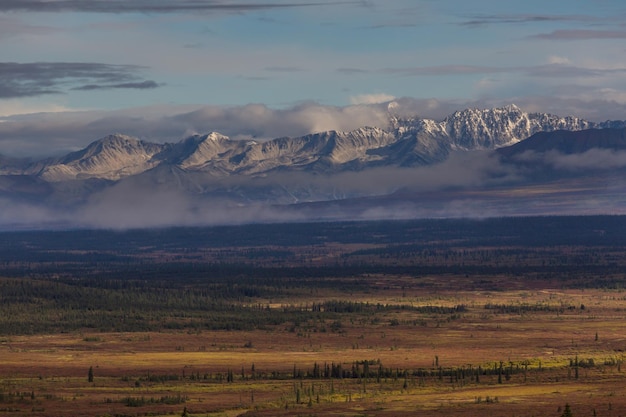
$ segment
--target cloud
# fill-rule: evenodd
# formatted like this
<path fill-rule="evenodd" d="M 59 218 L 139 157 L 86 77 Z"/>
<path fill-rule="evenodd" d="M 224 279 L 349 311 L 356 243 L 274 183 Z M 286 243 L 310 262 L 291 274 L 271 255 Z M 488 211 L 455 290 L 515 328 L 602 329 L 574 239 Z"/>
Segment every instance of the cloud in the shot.
<path fill-rule="evenodd" d="M 430 66 L 401 68 L 385 68 L 381 70 L 381 72 L 391 74 L 397 74 L 407 76 L 432 76 L 455 75 L 487 74 L 505 72 L 515 72 L 519 71 L 519 67 L 513 67 L 509 68 L 505 67 L 483 66 L 461 65 L 451 64 L 451 65 Z"/>
<path fill-rule="evenodd" d="M 395 96 L 389 94 L 381 93 L 374 94 L 366 94 L 354 96 L 350 97 L 350 101 L 352 105 L 368 104 L 372 104 L 383 103 L 391 101 L 395 99 Z"/>
<path fill-rule="evenodd" d="M 390 22 L 382 23 L 364 27 L 366 29 L 371 29 L 378 30 L 376 29 L 395 28 L 414 28 L 419 26 L 417 23 L 413 22 L 404 22 L 398 21 L 400 22 Z"/>
<path fill-rule="evenodd" d="M 98 90 L 121 89 L 151 89 L 158 88 L 160 85 L 154 81 L 146 80 L 146 81 L 104 85 L 90 84 L 72 88 L 72 90 L 78 90 L 87 91 Z"/>
<path fill-rule="evenodd" d="M 409 190 L 413 192 L 422 192 L 473 187 L 481 187 L 513 181 L 519 179 L 515 169 L 501 164 L 498 158 L 488 152 L 459 152 L 450 154 L 448 159 L 438 164 L 409 168 L 388 167 L 384 168 L 374 168 L 360 172 L 346 172 L 333 175 L 311 177 L 302 183 L 331 186 L 345 194 L 357 194 L 365 196 L 384 195 L 403 190 Z"/>
<path fill-rule="evenodd" d="M 516 97 L 511 98 L 512 101 L 528 112 L 543 112 L 566 116 L 574 116 L 583 118 L 593 121 L 618 120 L 624 120 L 626 113 L 626 95 L 622 93 L 614 96 L 597 94 L 596 88 L 586 88 L 578 86 L 564 86 L 565 90 L 562 95 L 552 94 L 556 92 L 554 90 L 546 91 L 545 95 L 532 95 Z M 596 97 L 603 97 L 601 100 Z"/>
<path fill-rule="evenodd" d="M 204 132 L 214 130 L 232 137 L 247 137 L 263 139 L 268 139 L 283 136 L 299 136 L 312 133 L 330 130 L 349 131 L 365 125 L 384 127 L 388 122 L 386 114 L 381 108 L 373 106 L 350 106 L 344 107 L 326 106 L 311 102 L 301 104 L 285 109 L 273 109 L 261 104 L 252 104 L 227 108 L 215 106 L 206 106 L 196 111 L 178 115 L 172 118 L 176 123 L 187 126 L 197 132 Z"/>
<path fill-rule="evenodd" d="M 251 2 L 227 2 L 211 0 L 180 0 L 173 2 L 166 2 L 158 0 L 35 0 L 3 0 L 0 4 L 0 11 L 53 12 L 78 12 L 101 13 L 184 13 L 207 12 L 240 12 L 271 9 L 322 6 L 345 3 L 359 3 L 357 2 L 285 2 L 271 1 L 255 3 Z"/>
<path fill-rule="evenodd" d="M 553 55 L 548 58 L 548 63 L 550 64 L 565 65 L 569 65 L 572 63 L 571 62 L 568 58 L 555 55 Z"/>
<path fill-rule="evenodd" d="M 621 39 L 626 39 L 626 31 L 622 30 L 591 30 L 576 29 L 572 30 L 556 30 L 552 32 L 534 35 L 531 37 L 544 40 L 558 40 L 569 41 L 592 40 Z"/>
<path fill-rule="evenodd" d="M 336 68 L 336 72 L 348 75 L 361 74 L 366 74 L 370 71 L 359 68 L 338 68 L 337 70 Z"/>
<path fill-rule="evenodd" d="M 0 197 L 0 228 L 4 229 L 8 229 L 16 227 L 20 228 L 29 225 L 29 227 L 41 227 L 45 225 L 49 227 L 56 223 L 69 221 L 71 218 L 69 214 L 60 210 L 55 210 L 42 204 L 23 202 L 4 197 Z"/>
<path fill-rule="evenodd" d="M 40 25 L 34 25 L 25 23 L 19 19 L 6 16 L 0 16 L 0 39 L 15 37 L 26 34 L 31 35 L 37 35 L 41 36 L 48 35 L 61 31 L 59 29 L 48 26 Z"/>
<path fill-rule="evenodd" d="M 327 130 L 349 131 L 364 126 L 386 127 L 388 123 L 386 105 L 359 105 L 343 107 L 327 106 L 311 102 L 280 109 L 274 109 L 261 104 L 253 104 L 232 107 L 210 106 L 159 106 L 111 111 L 96 111 L 25 114 L 0 118 L 0 148 L 4 154 L 19 156 L 43 156 L 56 155 L 82 148 L 91 142 L 112 133 L 118 132 L 156 142 L 175 142 L 192 134 L 216 131 L 236 139 L 250 139 L 262 140 L 285 136 L 299 136 Z"/>
<path fill-rule="evenodd" d="M 596 22 L 606 22 L 607 19 L 600 19 L 594 16 L 586 15 L 562 15 L 528 14 L 496 14 L 492 15 L 478 15 L 471 18 L 460 23 L 463 26 L 482 26 L 492 24 L 512 24 L 517 23 L 521 24 L 530 23 L 553 22 L 581 22 L 585 23 Z"/>
<path fill-rule="evenodd" d="M 407 193 L 424 193 L 501 183 L 504 178 L 510 179 L 509 169 L 488 153 L 464 154 L 453 154 L 449 160 L 437 165 L 414 168 L 385 167 L 359 172 L 347 172 L 335 174 L 315 174 L 303 172 L 271 172 L 260 178 L 233 175 L 219 178 L 202 174 L 174 175 L 170 172 L 150 173 L 128 178 L 99 190 L 84 199 L 68 204 L 64 193 L 76 194 L 80 189 L 80 183 L 71 186 L 69 190 L 58 189 L 54 200 L 62 202 L 63 206 L 46 201 L 34 202 L 23 202 L 0 199 L 0 227 L 27 224 L 31 227 L 55 225 L 120 229 L 154 227 L 301 221 L 317 218 L 375 218 L 379 209 L 367 209 L 363 214 L 343 208 L 335 210 L 330 203 L 319 213 L 306 207 L 292 206 L 293 202 L 320 201 L 337 198 L 386 195 L 399 191 Z M 410 215 L 394 208 L 392 217 Z"/>
<path fill-rule="evenodd" d="M 397 74 L 405 76 L 456 76 L 490 74 L 497 74 L 516 73 L 534 77 L 596 77 L 606 75 L 618 74 L 626 72 L 626 68 L 591 68 L 572 65 L 562 59 L 558 59 L 554 62 L 554 57 L 550 57 L 552 62 L 543 65 L 527 66 L 513 66 L 509 67 L 489 66 L 455 65 L 457 64 L 434 66 L 415 67 L 401 68 L 386 68 L 379 71 L 390 74 Z"/>
<path fill-rule="evenodd" d="M 551 63 L 551 64 L 529 67 L 525 69 L 524 74 L 535 77 L 555 77 L 559 78 L 566 77 L 597 77 L 615 74 L 626 73 L 626 68 L 607 69 L 601 68 L 588 68 L 580 67 L 564 63 Z"/>
<path fill-rule="evenodd" d="M 268 67 L 264 68 L 265 71 L 274 72 L 292 73 L 293 72 L 304 72 L 307 70 L 306 69 L 298 67 L 292 66 L 275 66 L 271 67 Z"/>
<path fill-rule="evenodd" d="M 490 216 L 594 212 L 601 213 L 620 208 L 618 203 L 611 200 L 614 192 L 622 194 L 621 184 L 603 194 L 576 179 L 537 186 L 524 182 L 532 170 L 504 163 L 493 152 L 460 152 L 451 154 L 449 159 L 438 164 L 411 168 L 383 167 L 357 172 L 346 172 L 331 174 L 274 171 L 259 179 L 236 175 L 220 178 L 199 174 L 150 173 L 129 178 L 95 192 L 77 204 L 55 205 L 45 201 L 35 202 L 13 201 L 0 196 L 0 229 L 23 225 L 34 227 L 83 227 L 115 229 L 158 227 L 349 219 L 391 219 L 429 217 L 486 217 Z M 528 153 L 521 158 L 534 168 L 541 164 L 576 173 L 587 173 L 591 168 L 607 172 L 626 167 L 626 152 L 593 149 L 582 154 L 568 155 L 550 152 L 544 154 Z M 75 193 L 81 185 L 77 184 L 64 192 Z M 61 194 L 55 200 L 66 202 Z"/>
<path fill-rule="evenodd" d="M 51 94 L 61 94 L 66 88 L 83 89 L 130 88 L 141 89 L 157 87 L 155 81 L 141 80 L 138 73 L 146 68 L 144 67 L 132 65 L 115 65 L 99 63 L 53 62 L 18 63 L 12 62 L 0 62 L 0 99 L 6 98 L 29 97 Z M 74 87 L 70 87 L 74 84 L 82 84 L 86 81 L 95 81 L 95 83 Z"/>
<path fill-rule="evenodd" d="M 565 154 L 555 151 L 551 151 L 541 155 L 526 155 L 525 158 L 534 158 L 556 169 L 572 171 L 607 170 L 612 170 L 626 167 L 626 151 L 617 151 L 609 149 L 603 149 L 595 148 L 581 153 Z"/>

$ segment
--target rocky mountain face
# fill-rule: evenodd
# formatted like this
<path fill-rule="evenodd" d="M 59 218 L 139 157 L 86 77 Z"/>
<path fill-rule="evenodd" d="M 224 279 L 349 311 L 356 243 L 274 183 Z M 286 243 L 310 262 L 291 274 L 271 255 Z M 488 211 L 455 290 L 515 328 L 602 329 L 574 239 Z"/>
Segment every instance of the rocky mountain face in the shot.
<path fill-rule="evenodd" d="M 35 175 L 49 182 L 55 182 L 79 179 L 95 178 L 113 180 L 117 180 L 143 172 L 157 165 L 158 161 L 153 157 L 163 150 L 162 145 L 145 142 L 128 136 L 118 134 L 105 137 L 92 143 L 82 150 L 68 154 L 64 157 L 40 161 L 28 166 L 25 171 L 26 174 Z"/>
<path fill-rule="evenodd" d="M 560 130 L 575 131 L 593 128 L 626 126 L 626 122 L 608 122 L 597 124 L 573 117 L 561 117 L 540 113 L 526 113 L 516 106 L 511 105 L 501 108 L 483 110 L 469 109 L 457 112 L 440 121 L 417 118 L 399 118 L 391 115 L 388 128 L 363 127 L 349 132 L 328 131 L 297 137 L 284 137 L 262 142 L 234 140 L 215 132 L 205 135 L 195 135 L 176 143 L 162 144 L 149 143 L 123 135 L 111 135 L 92 143 L 84 149 L 59 158 L 43 160 L 20 167 L 16 161 L 0 165 L 0 174 L 34 175 L 48 182 L 57 182 L 95 178 L 115 181 L 145 172 L 162 165 L 173 166 L 188 172 L 201 172 L 215 176 L 240 175 L 260 176 L 275 171 L 302 171 L 324 173 L 355 171 L 384 166 L 410 167 L 428 165 L 446 160 L 452 151 L 490 150 L 517 143 L 536 133 Z"/>
<path fill-rule="evenodd" d="M 458 111 L 439 122 L 426 119 L 401 119 L 393 118 L 392 122 L 395 132 L 400 135 L 406 132 L 423 132 L 429 135 L 449 142 L 453 149 L 466 150 L 493 149 L 514 144 L 539 132 L 549 132 L 559 130 L 575 131 L 593 128 L 601 128 L 605 126 L 574 117 L 561 117 L 544 113 L 526 113 L 514 104 L 500 108 L 482 110 L 478 109 L 469 109 Z M 625 121 L 613 122 L 613 127 L 626 126 Z"/>

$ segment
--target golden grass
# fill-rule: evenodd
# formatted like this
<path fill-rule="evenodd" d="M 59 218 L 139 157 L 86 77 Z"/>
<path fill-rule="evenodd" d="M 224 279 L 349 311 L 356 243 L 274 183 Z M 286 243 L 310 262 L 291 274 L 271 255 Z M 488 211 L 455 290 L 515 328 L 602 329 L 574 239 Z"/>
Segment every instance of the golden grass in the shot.
<path fill-rule="evenodd" d="M 626 384 L 620 365 L 626 345 L 626 299 L 624 291 L 578 290 L 533 290 L 494 292 L 460 291 L 401 295 L 396 289 L 378 294 L 353 295 L 353 299 L 373 302 L 415 305 L 466 305 L 468 310 L 455 319 L 427 317 L 416 312 L 382 313 L 377 322 L 343 316 L 341 333 L 304 330 L 294 334 L 280 326 L 270 330 L 238 332 L 88 333 L 3 337 L 0 342 L 0 415 L 39 416 L 180 415 L 185 407 L 191 415 L 232 416 L 243 414 L 265 416 L 294 415 L 358 415 L 377 416 L 422 415 L 557 415 L 557 408 L 569 403 L 576 415 L 626 415 L 626 400 L 621 394 Z M 349 368 L 354 361 L 380 361 L 384 367 L 414 370 L 443 368 L 466 367 L 528 366 L 528 374 L 518 373 L 499 384 L 495 375 L 481 376 L 480 382 L 414 377 L 393 379 L 295 380 L 286 376 L 294 367 L 309 371 L 314 364 L 337 363 Z M 564 310 L 507 314 L 485 309 L 485 303 L 565 306 Z M 158 382 L 146 380 L 148 375 L 178 375 L 181 379 Z M 122 401 L 127 397 L 148 399 L 141 407 L 127 407 Z M 574 358 L 594 365 L 578 369 L 578 380 L 569 364 Z M 158 399 L 180 395 L 187 401 L 177 404 L 161 403 Z M 236 375 L 232 384 L 214 378 L 230 370 Z M 94 367 L 95 382 L 87 382 L 88 367 Z M 252 380 L 251 366 L 265 378 Z M 282 372 L 282 378 L 270 378 L 271 372 Z M 391 318 L 398 319 L 398 325 L 389 325 Z M 242 367 L 247 378 L 240 378 Z"/>

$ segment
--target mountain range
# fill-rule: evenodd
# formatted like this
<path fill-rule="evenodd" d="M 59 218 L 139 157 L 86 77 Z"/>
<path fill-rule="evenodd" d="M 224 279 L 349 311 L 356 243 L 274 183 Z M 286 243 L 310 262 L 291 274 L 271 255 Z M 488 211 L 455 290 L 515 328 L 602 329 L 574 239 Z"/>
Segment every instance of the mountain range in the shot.
<path fill-rule="evenodd" d="M 38 213 L 45 221 L 47 212 L 76 213 L 70 217 L 79 224 L 93 224 L 100 209 L 119 210 L 117 219 L 123 219 L 125 207 L 136 213 L 163 199 L 184 213 L 184 224 L 193 223 L 194 213 L 201 213 L 198 222 L 212 222 L 206 213 L 216 207 L 223 212 L 222 222 L 228 222 L 228 215 L 248 207 L 248 215 L 232 222 L 254 221 L 254 213 L 278 210 L 282 215 L 303 219 L 333 219 L 333 210 L 340 210 L 340 218 L 362 218 L 368 207 L 385 207 L 395 213 L 381 215 L 394 218 L 398 204 L 402 205 L 402 215 L 446 215 L 449 211 L 432 208 L 433 202 L 439 201 L 449 209 L 449 202 L 468 201 L 467 192 L 473 192 L 494 199 L 514 189 L 525 188 L 524 196 L 540 184 L 553 189 L 556 181 L 572 183 L 592 174 L 596 185 L 623 168 L 621 153 L 626 151 L 626 121 L 591 122 L 573 117 L 563 117 L 542 113 L 526 113 L 513 104 L 505 107 L 485 110 L 471 109 L 456 112 L 440 121 L 415 117 L 397 117 L 390 106 L 389 121 L 386 127 L 363 127 L 349 132 L 327 131 L 299 137 L 283 137 L 265 141 L 234 140 L 215 132 L 203 135 L 194 135 L 173 143 L 152 143 L 120 134 L 114 134 L 95 141 L 83 149 L 62 156 L 34 161 L 0 156 L 0 209 L 0 224 L 28 222 L 28 218 L 14 208 L 19 207 Z M 176 200 L 185 202 L 181 205 L 172 204 Z"/>

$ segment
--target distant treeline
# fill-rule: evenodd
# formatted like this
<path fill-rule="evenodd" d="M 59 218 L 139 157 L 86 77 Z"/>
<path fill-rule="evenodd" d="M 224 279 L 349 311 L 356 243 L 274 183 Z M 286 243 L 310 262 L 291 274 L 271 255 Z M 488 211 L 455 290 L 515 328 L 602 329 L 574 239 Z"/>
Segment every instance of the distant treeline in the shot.
<path fill-rule="evenodd" d="M 411 307 L 405 304 L 384 305 L 332 300 L 350 293 L 371 294 L 380 289 L 404 292 L 429 286 L 445 288 L 448 277 L 462 278 L 467 287 L 494 290 L 506 287 L 507 280 L 529 283 L 533 288 L 546 281 L 551 286 L 621 288 L 626 287 L 626 216 L 592 216 L 588 217 L 544 217 L 477 220 L 427 220 L 261 225 L 133 230 L 121 232 L 88 230 L 12 232 L 0 232 L 0 332 L 7 334 L 51 332 L 90 329 L 101 331 L 141 331 L 167 329 L 211 329 L 242 330 L 284 325 L 296 332 L 302 323 L 318 331 L 337 331 L 341 314 L 360 314 L 367 318 L 378 311 L 393 311 L 458 317 L 465 307 Z M 262 300 L 289 300 L 284 308 L 267 308 Z M 321 293 L 320 301 L 296 308 L 299 297 L 311 298 Z M 534 310 L 542 306 L 519 306 L 515 313 Z M 495 305 L 491 310 L 498 311 L 504 307 Z"/>
<path fill-rule="evenodd" d="M 447 307 L 435 306 L 410 306 L 402 304 L 373 304 L 358 302 L 330 301 L 308 304 L 297 304 L 297 296 L 284 306 L 270 308 L 268 304 L 256 302 L 259 289 L 235 283 L 205 286 L 173 285 L 155 285 L 151 282 L 126 280 L 76 280 L 70 281 L 24 278 L 2 278 L 0 282 L 0 334 L 36 334 L 88 330 L 106 332 L 160 331 L 169 329 L 198 331 L 205 330 L 251 330 L 283 325 L 285 330 L 296 332 L 302 329 L 325 332 L 336 332 L 341 330 L 341 314 L 361 315 L 364 320 L 380 322 L 375 316 L 377 312 L 403 312 L 410 311 L 418 314 L 442 316 L 442 319 L 466 311 L 464 306 Z M 281 288 L 272 288 L 276 296 L 281 292 Z M 397 325 L 397 321 L 389 321 L 390 325 Z"/>
<path fill-rule="evenodd" d="M 243 226 L 189 227 L 119 231 L 96 230 L 0 232 L 0 253 L 3 259 L 11 259 L 5 255 L 21 256 L 25 253 L 42 253 L 49 251 L 107 252 L 114 251 L 119 255 L 128 256 L 162 250 L 183 252 L 206 248 L 293 246 L 305 246 L 333 242 L 345 244 L 352 243 L 371 243 L 393 245 L 410 243 L 436 247 L 462 246 L 466 247 L 495 245 L 500 246 L 516 245 L 545 247 L 555 245 L 609 246 L 626 246 L 626 216 L 548 216 L 544 217 L 512 217 L 475 220 L 471 219 L 438 219 L 387 221 L 244 225 Z"/>

